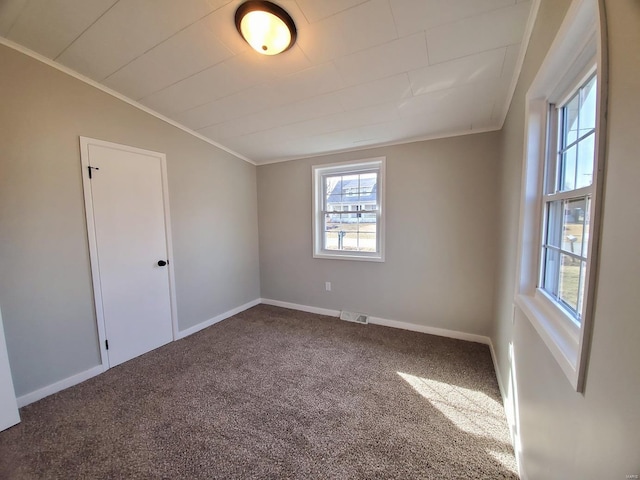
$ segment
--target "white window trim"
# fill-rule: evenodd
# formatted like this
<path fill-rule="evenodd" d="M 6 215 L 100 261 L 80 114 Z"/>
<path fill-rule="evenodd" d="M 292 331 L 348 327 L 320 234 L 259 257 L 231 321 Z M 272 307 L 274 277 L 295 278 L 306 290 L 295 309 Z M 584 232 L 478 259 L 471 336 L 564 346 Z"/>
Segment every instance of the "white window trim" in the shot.
<path fill-rule="evenodd" d="M 601 6 L 597 0 L 574 0 L 556 37 L 526 96 L 524 165 L 523 170 L 515 302 L 535 328 L 575 390 L 583 391 L 591 332 L 598 257 L 598 248 L 601 217 L 605 132 L 605 118 L 607 83 L 606 56 L 604 22 L 600 22 Z M 568 94 L 583 84 L 594 72 L 597 76 L 597 105 L 595 138 L 594 185 L 592 200 L 591 222 L 586 279 L 584 314 L 580 324 L 544 291 L 538 288 L 541 256 L 543 189 L 545 159 L 550 153 L 547 139 L 549 107 L 551 103 L 561 104 Z"/>
<path fill-rule="evenodd" d="M 313 252 L 313 258 L 382 262 L 385 262 L 385 211 L 386 157 L 376 157 L 357 161 L 336 163 L 312 166 L 313 197 L 312 208 Z M 377 213 L 378 217 L 377 228 L 378 232 L 378 243 L 379 247 L 377 252 L 360 252 L 323 250 L 322 233 L 322 217 L 323 191 L 322 178 L 327 172 L 339 174 L 364 170 L 372 168 L 379 170 L 377 190 L 379 208 Z"/>

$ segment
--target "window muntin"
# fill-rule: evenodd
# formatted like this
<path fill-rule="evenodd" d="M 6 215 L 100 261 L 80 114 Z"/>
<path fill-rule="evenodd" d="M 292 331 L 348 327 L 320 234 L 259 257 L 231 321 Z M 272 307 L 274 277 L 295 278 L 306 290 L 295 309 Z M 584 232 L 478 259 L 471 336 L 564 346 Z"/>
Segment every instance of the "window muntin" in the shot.
<path fill-rule="evenodd" d="M 383 206 L 382 184 L 384 180 L 384 158 L 354 163 L 313 167 L 314 181 L 314 257 L 320 257 L 383 261 L 382 223 L 383 217 Z"/>
<path fill-rule="evenodd" d="M 570 99 L 559 107 L 551 105 L 549 123 L 552 128 L 557 125 L 557 135 L 551 135 L 551 143 L 557 144 L 548 150 L 556 153 L 548 156 L 545 167 L 545 191 L 543 197 L 544 209 L 540 280 L 540 287 L 571 316 L 576 323 L 580 324 L 584 313 L 586 273 L 589 261 L 588 250 L 594 172 L 597 80 L 595 74 L 577 89 Z"/>

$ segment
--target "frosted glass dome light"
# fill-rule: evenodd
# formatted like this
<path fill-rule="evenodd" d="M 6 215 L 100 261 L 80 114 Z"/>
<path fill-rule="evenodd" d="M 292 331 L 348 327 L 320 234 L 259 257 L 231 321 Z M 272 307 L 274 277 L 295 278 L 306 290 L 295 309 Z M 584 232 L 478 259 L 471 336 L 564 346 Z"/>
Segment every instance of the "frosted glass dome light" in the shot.
<path fill-rule="evenodd" d="M 236 27 L 241 35 L 254 50 L 265 55 L 276 55 L 290 48 L 295 42 L 297 34 L 295 24 L 287 12 L 277 5 L 267 1 L 247 1 L 237 9 L 235 17 Z"/>

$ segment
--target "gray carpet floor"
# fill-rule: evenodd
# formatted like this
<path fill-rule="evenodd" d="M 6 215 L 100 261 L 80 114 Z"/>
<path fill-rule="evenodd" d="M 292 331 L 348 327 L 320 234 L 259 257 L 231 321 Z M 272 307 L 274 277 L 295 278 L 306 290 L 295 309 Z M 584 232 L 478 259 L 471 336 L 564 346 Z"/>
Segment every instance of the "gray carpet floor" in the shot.
<path fill-rule="evenodd" d="M 488 347 L 483 345 L 377 326 L 347 323 L 333 318 L 263 305 L 259 305 L 191 336 L 120 365 L 99 376 L 21 409 L 22 423 L 0 434 L 0 478 L 5 479 L 312 479 L 488 479 L 519 478 Z"/>

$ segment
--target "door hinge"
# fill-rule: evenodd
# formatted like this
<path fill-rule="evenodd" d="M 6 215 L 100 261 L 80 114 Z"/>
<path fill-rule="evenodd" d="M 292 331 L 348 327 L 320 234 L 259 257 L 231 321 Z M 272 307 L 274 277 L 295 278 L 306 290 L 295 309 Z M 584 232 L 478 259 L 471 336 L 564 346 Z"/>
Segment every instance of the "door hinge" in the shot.
<path fill-rule="evenodd" d="M 105 340 L 105 345 L 107 351 L 109 349 L 109 345 L 108 340 Z"/>
<path fill-rule="evenodd" d="M 92 170 L 99 170 L 99 167 L 96 167 L 88 166 L 88 173 L 90 180 L 92 177 Z"/>

